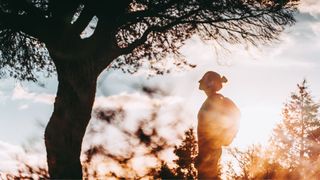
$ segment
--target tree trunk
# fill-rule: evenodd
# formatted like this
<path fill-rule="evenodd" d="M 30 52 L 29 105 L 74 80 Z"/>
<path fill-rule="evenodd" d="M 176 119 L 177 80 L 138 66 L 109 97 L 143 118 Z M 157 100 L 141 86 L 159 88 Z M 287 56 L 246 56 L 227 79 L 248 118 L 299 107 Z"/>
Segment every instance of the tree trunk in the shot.
<path fill-rule="evenodd" d="M 82 179 L 82 168 L 80 160 L 81 148 L 83 138 L 88 124 L 91 117 L 91 113 L 96 91 L 96 80 L 99 73 L 89 61 L 61 61 L 54 60 L 57 70 L 59 84 L 54 106 L 54 110 L 45 131 L 45 142 L 47 153 L 47 159 L 50 178 L 57 179 Z"/>

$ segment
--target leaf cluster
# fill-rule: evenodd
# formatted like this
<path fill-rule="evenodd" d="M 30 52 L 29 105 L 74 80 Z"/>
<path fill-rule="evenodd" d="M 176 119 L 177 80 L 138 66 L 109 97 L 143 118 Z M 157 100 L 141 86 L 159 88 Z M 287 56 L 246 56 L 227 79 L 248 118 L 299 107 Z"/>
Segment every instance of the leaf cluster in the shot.
<path fill-rule="evenodd" d="M 222 46 L 226 43 L 247 43 L 255 45 L 259 43 L 267 43 L 277 38 L 287 25 L 291 25 L 295 22 L 294 15 L 298 0 L 126 0 L 122 1 L 84 0 L 72 0 L 68 1 L 56 0 L 0 0 L 0 68 L 2 73 L 23 80 L 36 80 L 36 72 L 45 71 L 49 74 L 55 70 L 49 57 L 58 62 L 57 57 L 64 59 L 77 59 L 85 58 L 95 62 L 99 68 L 105 69 L 114 59 L 118 59 L 111 67 L 118 68 L 132 67 L 129 72 L 134 72 L 146 64 L 159 75 L 169 71 L 164 65 L 168 61 L 178 67 L 194 67 L 180 54 L 179 50 L 191 36 L 198 35 L 205 41 L 213 41 Z M 93 19 L 95 23 L 92 29 L 92 35 L 83 39 L 81 35 Z"/>

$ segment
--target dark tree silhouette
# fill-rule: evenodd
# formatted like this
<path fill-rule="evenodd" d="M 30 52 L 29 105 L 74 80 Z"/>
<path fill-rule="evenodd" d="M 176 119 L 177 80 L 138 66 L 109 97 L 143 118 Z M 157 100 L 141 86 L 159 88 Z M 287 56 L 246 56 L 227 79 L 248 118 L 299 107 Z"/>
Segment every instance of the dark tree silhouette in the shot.
<path fill-rule="evenodd" d="M 162 162 L 162 164 L 159 170 L 157 170 L 159 171 L 152 174 L 154 174 L 153 178 L 156 179 L 179 179 L 176 175 L 174 171 L 174 170 L 169 167 L 168 166 L 165 162 Z M 180 179 L 182 179 L 181 177 Z"/>
<path fill-rule="evenodd" d="M 81 164 L 79 159 L 82 141 L 90 117 L 96 89 L 96 80 L 101 71 L 110 65 L 113 60 L 118 58 L 113 67 L 122 67 L 128 63 L 135 71 L 141 64 L 145 58 L 150 65 L 159 75 L 165 71 L 156 64 L 169 54 L 174 55 L 174 62 L 178 67 L 186 63 L 177 50 L 193 35 L 197 34 L 204 40 L 212 40 L 231 43 L 240 42 L 246 42 L 254 44 L 261 42 L 268 42 L 276 38 L 286 25 L 292 25 L 295 21 L 293 16 L 298 0 L 164 0 L 160 1 L 152 0 L 128 0 L 116 1 L 90 0 L 0 0 L 0 72 L 1 76 L 10 76 L 23 80 L 36 80 L 40 72 L 56 72 L 59 83 L 53 112 L 45 132 L 45 140 L 50 178 L 82 178 Z M 88 28 L 92 28 L 92 34 L 82 33 Z"/>
<path fill-rule="evenodd" d="M 180 146 L 176 146 L 173 152 L 177 155 L 178 159 L 174 160 L 178 167 L 177 166 L 176 172 L 177 176 L 182 178 L 183 179 L 196 179 L 197 177 L 197 171 L 195 167 L 195 160 L 198 154 L 197 149 L 197 142 L 195 136 L 194 130 L 193 129 L 189 129 L 189 130 L 185 132 L 185 137 Z"/>
<path fill-rule="evenodd" d="M 196 158 L 198 154 L 197 147 L 197 143 L 195 135 L 193 128 L 188 129 L 190 130 L 185 131 L 184 138 L 182 142 L 179 146 L 175 146 L 174 150 L 174 154 L 178 157 L 177 158 L 174 162 L 175 163 L 177 167 L 175 168 L 169 168 L 167 164 L 163 162 L 161 166 L 159 171 L 155 173 L 154 178 L 157 179 L 197 179 L 197 171 L 195 165 Z"/>

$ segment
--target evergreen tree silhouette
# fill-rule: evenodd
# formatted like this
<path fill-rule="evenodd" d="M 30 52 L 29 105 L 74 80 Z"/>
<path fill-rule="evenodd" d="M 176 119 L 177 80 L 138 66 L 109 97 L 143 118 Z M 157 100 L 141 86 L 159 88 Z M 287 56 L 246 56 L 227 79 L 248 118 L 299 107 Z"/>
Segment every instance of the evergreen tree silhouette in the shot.
<path fill-rule="evenodd" d="M 270 144 L 274 149 L 274 155 L 275 159 L 277 159 L 285 166 L 292 169 L 297 169 L 298 167 L 302 173 L 303 167 L 306 167 L 306 163 L 309 163 L 315 161 L 319 158 L 320 151 L 314 151 L 320 146 L 319 142 L 315 141 L 314 134 L 320 127 L 320 121 L 318 115 L 319 104 L 314 101 L 310 92 L 307 85 L 307 80 L 302 80 L 304 81 L 296 86 L 298 87 L 297 91 L 292 93 L 290 99 L 284 106 L 282 113 L 283 120 L 277 125 L 270 140 Z"/>

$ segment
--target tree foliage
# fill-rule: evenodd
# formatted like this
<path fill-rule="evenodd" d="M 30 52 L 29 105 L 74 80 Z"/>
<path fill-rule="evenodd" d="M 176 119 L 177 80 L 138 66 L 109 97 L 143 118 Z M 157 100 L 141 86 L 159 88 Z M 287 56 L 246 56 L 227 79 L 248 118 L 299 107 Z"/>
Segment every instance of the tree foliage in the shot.
<path fill-rule="evenodd" d="M 169 63 L 173 63 L 178 67 L 189 65 L 179 52 L 179 48 L 191 37 L 196 34 L 200 36 L 202 40 L 213 40 L 219 44 L 228 43 L 250 43 L 255 45 L 261 42 L 268 42 L 276 38 L 286 25 L 292 25 L 295 21 L 293 16 L 298 0 L 177 0 L 164 0 L 160 1 L 150 0 L 125 0 L 121 1 L 83 0 L 72 0 L 68 1 L 54 0 L 0 0 L 0 64 L 1 74 L 27 80 L 36 80 L 37 72 L 46 70 L 49 74 L 55 70 L 51 60 L 52 56 L 68 57 L 73 59 L 90 58 L 104 68 L 114 59 L 122 55 L 112 66 L 117 67 L 130 66 L 129 71 L 134 72 L 145 62 L 154 70 L 160 74 L 164 72 L 163 65 L 169 62 L 166 56 L 171 55 Z M 91 22 L 93 34 L 88 37 L 80 36 Z"/>
<path fill-rule="evenodd" d="M 305 79 L 303 82 L 297 85 L 298 88 L 296 92 L 293 92 L 290 99 L 284 106 L 282 113 L 283 120 L 277 125 L 273 132 L 273 135 L 271 139 L 271 146 L 275 148 L 275 154 L 276 158 L 281 160 L 283 164 L 284 164 L 290 167 L 296 167 L 303 164 L 303 161 L 308 160 L 312 160 L 313 161 L 317 159 L 320 153 L 319 148 L 319 142 L 316 142 L 315 139 L 314 132 L 320 128 L 320 121 L 318 115 L 319 104 L 314 101 L 310 92 L 308 89 L 307 82 Z"/>
<path fill-rule="evenodd" d="M 280 163 L 272 159 L 267 149 L 265 149 L 259 145 L 253 145 L 244 150 L 240 150 L 239 148 L 234 148 L 228 149 L 228 153 L 231 157 L 232 160 L 227 163 L 225 175 L 226 179 L 247 180 L 273 179 L 285 180 L 286 179 L 297 179 L 299 176 L 298 172 L 282 166 Z"/>
<path fill-rule="evenodd" d="M 55 69 L 46 49 L 44 44 L 35 39 L 28 36 L 22 32 L 13 32 L 10 30 L 0 30 L 0 78 L 5 77 L 12 77 L 19 80 L 37 81 L 37 79 L 40 75 L 47 77 L 54 73 Z"/>
<path fill-rule="evenodd" d="M 194 130 L 191 128 L 185 132 L 183 141 L 182 142 L 179 146 L 175 146 L 174 150 L 174 154 L 178 157 L 174 161 L 174 162 L 176 166 L 175 168 L 170 168 L 166 163 L 162 163 L 160 169 L 157 173 L 156 172 L 154 177 L 156 178 L 165 179 L 197 179 L 197 171 L 195 167 L 195 163 L 197 155 L 198 155 L 197 146 L 197 142 L 195 136 Z"/>
<path fill-rule="evenodd" d="M 173 161 L 177 164 L 176 174 L 184 179 L 196 179 L 197 175 L 197 172 L 195 166 L 195 160 L 197 156 L 198 152 L 197 147 L 197 142 L 195 136 L 194 131 L 192 128 L 185 132 L 185 137 L 180 146 L 176 146 L 174 150 L 175 155 L 179 158 Z"/>

